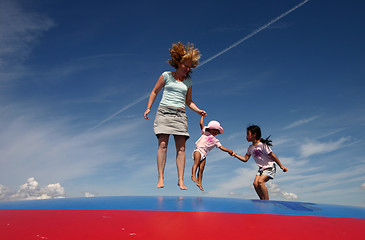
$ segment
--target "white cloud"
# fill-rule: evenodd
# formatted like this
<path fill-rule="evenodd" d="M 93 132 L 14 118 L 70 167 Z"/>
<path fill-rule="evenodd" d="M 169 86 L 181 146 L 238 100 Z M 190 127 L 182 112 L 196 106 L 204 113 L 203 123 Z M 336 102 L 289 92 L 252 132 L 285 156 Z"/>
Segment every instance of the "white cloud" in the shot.
<path fill-rule="evenodd" d="M 29 12 L 23 9 L 21 5 L 17 1 L 9 0 L 2 0 L 0 3 L 0 77 L 1 81 L 12 80 L 20 73 L 16 72 L 22 67 L 21 64 L 24 59 L 26 59 L 33 48 L 38 42 L 43 33 L 53 27 L 54 25 L 53 21 L 47 17 L 33 12 Z"/>
<path fill-rule="evenodd" d="M 348 138 L 343 137 L 338 140 L 333 142 L 320 142 L 315 140 L 313 141 L 308 141 L 300 146 L 300 153 L 301 157 L 308 157 L 315 154 L 321 154 L 331 152 L 336 150 L 342 147 L 343 144 L 349 140 L 349 138 Z"/>
<path fill-rule="evenodd" d="M 231 195 L 235 195 L 237 191 L 238 191 L 242 188 L 247 188 L 251 186 L 255 170 L 250 169 L 246 168 L 239 168 L 231 172 L 229 175 L 230 177 L 220 184 L 218 184 L 216 189 L 213 189 L 210 193 L 217 196 L 229 194 Z"/>
<path fill-rule="evenodd" d="M 28 178 L 26 183 L 20 186 L 18 190 L 14 194 L 14 192 L 9 191 L 9 189 L 0 184 L 0 200 L 3 201 L 29 200 L 41 199 L 62 198 L 66 197 L 64 188 L 58 183 L 53 184 L 49 184 L 45 187 L 39 188 L 39 183 L 33 178 Z"/>
<path fill-rule="evenodd" d="M 258 198 L 252 185 L 253 180 L 255 175 L 256 169 L 244 168 L 239 168 L 232 172 L 228 178 L 221 184 L 217 185 L 217 188 L 208 192 L 213 196 L 223 196 L 225 195 L 229 197 L 252 198 Z M 277 197 L 289 200 L 294 200 L 299 198 L 297 194 L 293 193 L 289 193 L 281 190 L 278 184 L 277 184 L 270 181 L 266 183 L 269 193 L 270 199 L 273 197 Z"/>
<path fill-rule="evenodd" d="M 286 199 L 294 200 L 299 198 L 296 194 L 292 193 L 284 192 L 282 192 L 283 197 Z"/>
<path fill-rule="evenodd" d="M 2 201 L 6 200 L 9 192 L 9 188 L 0 184 L 0 201 Z"/>
<path fill-rule="evenodd" d="M 123 124 L 121 122 L 117 125 L 99 129 L 90 134 L 78 135 L 74 133 L 70 133 L 72 124 L 66 121 L 50 121 L 36 117 L 21 108 L 19 109 L 14 108 L 1 110 L 0 108 L 0 163 L 2 167 L 0 169 L 0 183 L 8 185 L 16 179 L 23 179 L 29 175 L 34 176 L 41 181 L 53 181 L 58 182 L 75 178 L 83 177 L 96 172 L 98 168 L 104 164 L 110 164 L 120 161 L 120 165 L 130 163 L 130 166 L 139 162 L 132 162 L 135 157 L 138 153 L 134 151 L 134 147 L 140 143 L 139 134 L 144 130 L 139 130 L 142 124 L 145 120 L 141 119 Z M 20 117 L 18 111 L 23 112 Z"/>
<path fill-rule="evenodd" d="M 294 200 L 299 198 L 296 194 L 292 193 L 287 193 L 289 192 L 282 191 L 278 184 L 276 184 L 272 182 L 268 182 L 267 184 L 268 192 L 269 190 L 269 195 L 275 196 L 279 196 L 285 199 L 290 200 Z"/>
<path fill-rule="evenodd" d="M 64 197 L 65 195 L 65 191 L 63 187 L 62 187 L 60 183 L 56 183 L 54 184 L 49 184 L 46 186 L 40 189 L 40 191 L 42 194 L 42 195 L 46 194 L 48 197 L 53 198 L 57 198 Z"/>
<path fill-rule="evenodd" d="M 95 197 L 95 194 L 87 192 L 85 192 L 84 195 L 84 197 Z"/>
<path fill-rule="evenodd" d="M 298 195 L 301 201 L 336 204 L 359 205 L 359 200 L 364 199 L 365 182 L 364 180 L 365 162 L 363 158 L 356 158 L 355 156 L 352 163 L 338 168 L 338 169 L 332 171 L 328 171 L 328 164 L 323 161 L 321 162 L 308 162 L 304 165 L 300 166 L 294 165 L 289 169 L 287 173 L 281 175 L 275 182 L 279 182 L 280 186 Z M 296 200 L 295 196 L 286 195 L 284 190 L 283 192 L 284 196 L 290 199 Z M 313 165 L 317 165 L 321 168 L 317 167 L 313 169 Z M 331 161 L 335 158 L 332 158 L 328 161 Z M 342 155 L 338 158 L 342 159 Z"/>
<path fill-rule="evenodd" d="M 272 182 L 267 182 L 266 185 L 268 190 L 271 196 L 272 195 L 276 196 L 278 195 L 282 192 L 281 191 L 280 187 L 276 184 Z"/>
<path fill-rule="evenodd" d="M 283 129 L 290 129 L 298 126 L 303 125 L 319 118 L 319 116 L 315 116 L 308 118 L 299 120 L 294 122 L 290 124 L 286 127 Z"/>

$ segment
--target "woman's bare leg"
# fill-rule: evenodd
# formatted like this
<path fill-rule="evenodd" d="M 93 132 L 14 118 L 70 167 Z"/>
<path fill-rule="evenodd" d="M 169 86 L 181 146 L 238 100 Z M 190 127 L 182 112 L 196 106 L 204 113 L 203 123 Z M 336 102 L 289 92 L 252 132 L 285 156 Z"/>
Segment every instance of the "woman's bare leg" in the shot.
<path fill-rule="evenodd" d="M 162 134 L 158 135 L 158 145 L 159 143 L 157 154 L 157 161 L 158 175 L 158 179 L 157 188 L 163 188 L 164 186 L 164 171 L 166 162 L 167 150 L 169 135 L 165 134 Z"/>
<path fill-rule="evenodd" d="M 183 178 L 184 178 L 185 160 L 185 147 L 186 137 L 184 136 L 175 136 L 176 154 L 176 161 L 178 176 L 178 184 L 181 190 L 187 190 L 187 188 L 184 183 Z"/>

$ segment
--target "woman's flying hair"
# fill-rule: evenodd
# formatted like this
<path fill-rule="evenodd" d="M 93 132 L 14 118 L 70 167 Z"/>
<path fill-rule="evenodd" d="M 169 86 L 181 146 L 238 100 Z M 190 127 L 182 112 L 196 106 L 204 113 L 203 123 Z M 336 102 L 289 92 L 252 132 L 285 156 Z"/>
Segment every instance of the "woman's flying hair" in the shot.
<path fill-rule="evenodd" d="M 169 49 L 169 50 L 171 57 L 168 61 L 169 64 L 176 69 L 178 68 L 178 63 L 181 63 L 187 60 L 191 60 L 192 64 L 191 68 L 196 68 L 199 63 L 199 60 L 201 56 L 200 52 L 198 48 L 194 48 L 194 45 L 191 43 L 187 43 L 189 44 L 185 45 L 180 42 L 173 44 L 171 49 Z M 187 77 L 190 77 L 189 73 L 193 73 L 191 69 L 187 75 Z"/>
<path fill-rule="evenodd" d="M 265 139 L 264 140 L 261 136 L 261 130 L 259 126 L 255 125 L 252 125 L 250 126 L 246 129 L 252 133 L 252 134 L 256 134 L 256 140 L 261 140 L 259 141 L 269 146 L 272 146 L 272 140 L 268 139 L 271 137 L 269 136 Z"/>

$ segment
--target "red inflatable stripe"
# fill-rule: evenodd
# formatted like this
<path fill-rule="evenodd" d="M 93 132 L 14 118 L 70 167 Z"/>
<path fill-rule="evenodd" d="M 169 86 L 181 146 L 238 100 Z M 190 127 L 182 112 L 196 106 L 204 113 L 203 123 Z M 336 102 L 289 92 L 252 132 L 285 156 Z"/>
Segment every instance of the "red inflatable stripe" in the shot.
<path fill-rule="evenodd" d="M 365 219 L 297 216 L 235 213 L 194 212 L 174 211 L 144 211 L 122 210 L 1 210 L 0 215 L 0 239 L 8 240 L 30 240 L 34 239 L 65 240 L 100 239 L 104 240 L 123 239 L 140 239 L 157 240 L 171 239 L 175 240 L 204 239 L 252 239 L 259 238 L 272 240 L 277 239 L 283 240 L 288 239 L 304 240 L 323 239 L 362 239 L 365 234 Z"/>

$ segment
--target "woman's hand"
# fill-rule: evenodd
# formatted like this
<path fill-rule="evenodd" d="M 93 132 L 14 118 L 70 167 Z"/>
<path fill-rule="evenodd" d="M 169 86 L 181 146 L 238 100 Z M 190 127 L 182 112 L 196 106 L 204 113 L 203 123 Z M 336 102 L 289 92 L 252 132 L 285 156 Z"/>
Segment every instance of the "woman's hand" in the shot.
<path fill-rule="evenodd" d="M 199 114 L 204 117 L 208 116 L 207 115 L 206 111 L 202 110 L 201 109 Z"/>
<path fill-rule="evenodd" d="M 148 108 L 147 108 L 144 114 L 144 118 L 148 120 L 149 119 L 147 115 L 150 113 L 150 109 Z"/>

